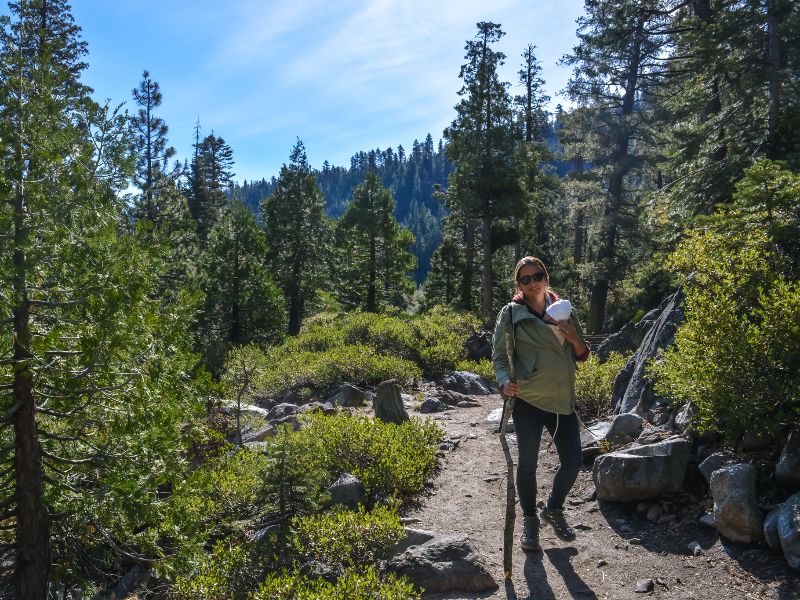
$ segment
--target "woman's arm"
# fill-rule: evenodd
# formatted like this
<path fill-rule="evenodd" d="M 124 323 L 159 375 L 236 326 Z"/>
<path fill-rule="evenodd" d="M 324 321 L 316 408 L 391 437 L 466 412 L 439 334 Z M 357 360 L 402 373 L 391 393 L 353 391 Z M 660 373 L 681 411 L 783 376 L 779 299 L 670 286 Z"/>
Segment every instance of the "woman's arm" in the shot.
<path fill-rule="evenodd" d="M 581 337 L 576 328 L 572 323 L 572 318 L 568 320 L 557 321 L 557 325 L 559 329 L 568 341 L 572 344 L 574 353 L 577 358 L 587 353 L 588 348 L 581 338 Z"/>
<path fill-rule="evenodd" d="M 506 333 L 510 324 L 510 318 L 509 311 L 504 308 L 500 313 L 497 321 L 493 338 L 493 353 L 492 357 L 494 370 L 496 375 L 496 379 L 500 388 L 501 388 L 510 381 L 510 367 L 506 350 Z"/>

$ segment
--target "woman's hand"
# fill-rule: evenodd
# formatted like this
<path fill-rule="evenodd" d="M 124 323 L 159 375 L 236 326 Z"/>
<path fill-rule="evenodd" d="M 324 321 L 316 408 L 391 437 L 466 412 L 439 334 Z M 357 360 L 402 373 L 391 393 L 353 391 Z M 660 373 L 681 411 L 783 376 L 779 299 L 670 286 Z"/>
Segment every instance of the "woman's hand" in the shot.
<path fill-rule="evenodd" d="M 572 324 L 570 320 L 559 320 L 561 321 L 556 321 L 556 325 L 567 340 L 574 345 L 581 342 L 580 337 L 579 337 L 575 328 Z"/>
<path fill-rule="evenodd" d="M 508 396 L 516 396 L 519 388 L 518 384 L 510 381 L 504 384 L 501 388 L 502 393 Z"/>

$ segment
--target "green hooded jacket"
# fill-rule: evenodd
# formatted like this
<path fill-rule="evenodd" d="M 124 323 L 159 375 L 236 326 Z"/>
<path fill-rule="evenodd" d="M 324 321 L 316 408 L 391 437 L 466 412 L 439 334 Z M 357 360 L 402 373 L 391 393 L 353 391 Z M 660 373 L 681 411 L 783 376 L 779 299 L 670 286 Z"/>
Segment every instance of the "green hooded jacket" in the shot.
<path fill-rule="evenodd" d="M 576 358 L 572 344 L 565 339 L 561 345 L 551 328 L 528 311 L 526 305 L 513 303 L 502 309 L 498 317 L 493 340 L 493 365 L 499 387 L 511 379 L 506 348 L 506 332 L 510 333 L 515 341 L 514 362 L 515 374 L 519 387 L 518 398 L 545 411 L 565 415 L 572 414 L 576 405 L 575 385 L 576 375 Z M 581 339 L 585 336 L 573 310 L 570 319 Z"/>

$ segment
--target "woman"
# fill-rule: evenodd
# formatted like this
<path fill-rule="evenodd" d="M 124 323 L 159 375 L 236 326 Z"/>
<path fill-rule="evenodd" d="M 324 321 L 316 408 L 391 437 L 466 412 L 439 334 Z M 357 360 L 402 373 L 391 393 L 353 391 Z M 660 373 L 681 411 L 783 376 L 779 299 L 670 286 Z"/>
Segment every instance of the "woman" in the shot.
<path fill-rule="evenodd" d="M 545 266 L 539 258 L 525 257 L 516 265 L 515 276 L 517 294 L 511 303 L 500 312 L 494 334 L 493 364 L 500 390 L 507 396 L 518 396 L 512 414 L 517 437 L 519 456 L 517 475 L 517 488 L 524 517 L 521 547 L 525 550 L 538 551 L 540 518 L 552 526 L 556 535 L 563 541 L 574 541 L 575 533 L 564 518 L 564 502 L 579 473 L 582 459 L 578 419 L 575 409 L 575 381 L 576 361 L 585 361 L 591 352 L 583 340 L 578 320 L 573 313 L 569 319 L 555 323 L 565 339 L 560 344 L 556 334 L 547 323 L 552 320 L 546 314 L 547 307 L 558 299 L 554 292 L 548 290 L 549 278 Z M 537 517 L 537 494 L 536 471 L 543 426 L 547 428 L 554 441 L 561 463 L 555 475 L 549 498 Z M 511 382 L 506 345 L 506 333 L 510 333 L 514 343 L 514 370 L 517 383 Z"/>

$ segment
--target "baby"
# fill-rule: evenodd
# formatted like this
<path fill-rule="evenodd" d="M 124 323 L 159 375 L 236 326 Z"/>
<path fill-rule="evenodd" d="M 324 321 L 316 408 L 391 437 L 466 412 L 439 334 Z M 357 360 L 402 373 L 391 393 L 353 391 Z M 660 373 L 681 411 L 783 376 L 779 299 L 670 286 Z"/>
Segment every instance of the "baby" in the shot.
<path fill-rule="evenodd" d="M 546 310 L 546 320 L 559 321 L 569 319 L 572 311 L 571 303 L 567 300 L 561 299 L 549 305 Z M 556 324 L 548 323 L 548 325 L 557 336 L 559 344 L 563 344 L 565 337 Z"/>

